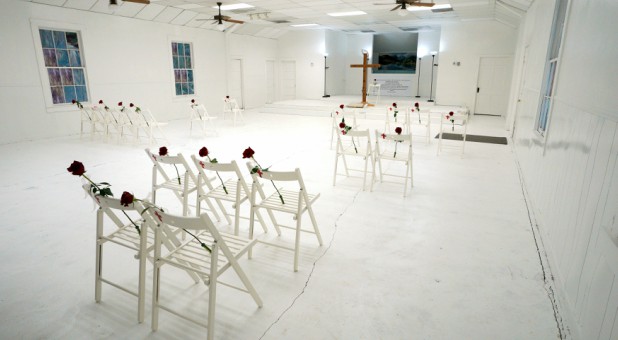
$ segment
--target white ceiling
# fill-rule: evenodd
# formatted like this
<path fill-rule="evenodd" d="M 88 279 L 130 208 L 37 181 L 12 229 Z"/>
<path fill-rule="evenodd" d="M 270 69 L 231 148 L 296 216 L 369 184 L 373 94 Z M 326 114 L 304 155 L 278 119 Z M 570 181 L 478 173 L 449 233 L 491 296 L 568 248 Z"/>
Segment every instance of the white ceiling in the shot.
<path fill-rule="evenodd" d="M 430 11 L 409 12 L 403 17 L 390 10 L 396 6 L 395 0 L 241 0 L 237 1 L 223 2 L 224 5 L 246 3 L 255 7 L 248 9 L 225 11 L 221 13 L 235 19 L 245 21 L 243 25 L 226 23 L 227 31 L 275 39 L 290 30 L 326 29 L 356 33 L 387 33 L 430 29 L 446 22 L 461 21 L 495 20 L 516 28 L 522 16 L 534 0 L 433 0 L 437 4 L 450 4 L 453 10 L 449 12 L 437 13 Z M 152 0 L 149 5 L 126 2 L 122 3 L 114 9 L 109 6 L 109 0 L 24 0 L 37 3 L 152 21 L 177 25 L 207 29 L 217 29 L 210 19 L 217 14 L 216 0 Z M 330 17 L 327 12 L 364 11 L 368 15 L 341 17 Z M 319 24 L 311 27 L 299 28 L 291 27 L 292 24 L 310 24 Z M 426 3 L 432 0 L 421 0 Z"/>

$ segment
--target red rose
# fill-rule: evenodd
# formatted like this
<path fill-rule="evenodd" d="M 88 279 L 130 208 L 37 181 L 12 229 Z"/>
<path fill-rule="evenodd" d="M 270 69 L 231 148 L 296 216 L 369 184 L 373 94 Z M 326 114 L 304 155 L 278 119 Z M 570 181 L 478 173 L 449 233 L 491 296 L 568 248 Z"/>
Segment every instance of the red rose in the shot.
<path fill-rule="evenodd" d="M 77 161 L 73 161 L 73 162 L 68 169 L 67 167 L 68 172 L 70 172 L 74 175 L 78 176 L 82 176 L 85 172 L 85 170 L 84 166 L 81 162 Z"/>
<path fill-rule="evenodd" d="M 99 100 L 99 104 L 103 104 L 103 100 Z"/>
<path fill-rule="evenodd" d="M 229 99 L 229 95 L 226 95 L 225 98 L 228 99 Z"/>
<path fill-rule="evenodd" d="M 253 157 L 253 156 L 255 152 L 249 147 L 243 151 L 243 158 L 249 158 Z"/>
<path fill-rule="evenodd" d="M 209 155 L 209 152 L 207 148 L 206 147 L 202 147 L 199 151 L 199 156 L 201 157 L 205 157 Z"/>
<path fill-rule="evenodd" d="M 260 177 L 262 177 L 263 173 L 262 170 L 258 169 L 257 172 Z"/>
<path fill-rule="evenodd" d="M 384 140 L 386 138 L 386 134 L 384 133 L 381 134 L 381 135 Z"/>
<path fill-rule="evenodd" d="M 193 99 L 192 98 L 191 103 L 195 103 L 195 99 Z"/>
<path fill-rule="evenodd" d="M 446 119 L 450 119 L 450 116 L 448 115 L 446 115 Z"/>
<path fill-rule="evenodd" d="M 347 131 L 343 130 L 341 131 L 344 136 L 346 133 L 346 132 Z"/>
<path fill-rule="evenodd" d="M 395 108 L 397 108 L 397 103 L 394 103 L 391 105 Z"/>
<path fill-rule="evenodd" d="M 134 104 L 132 103 L 131 102 L 129 106 L 131 107 L 134 107 Z"/>
<path fill-rule="evenodd" d="M 340 109 L 344 109 L 344 104 L 340 104 L 339 108 L 340 106 Z"/>
<path fill-rule="evenodd" d="M 395 131 L 397 134 L 401 134 L 402 133 L 402 129 L 401 127 L 397 127 L 396 126 Z"/>
<path fill-rule="evenodd" d="M 343 129 L 344 127 L 345 129 L 346 124 L 343 122 L 342 121 L 339 125 L 339 127 Z"/>
<path fill-rule="evenodd" d="M 134 196 L 130 193 L 126 191 L 124 191 L 121 196 L 120 201 L 121 205 L 128 207 L 130 203 L 131 204 L 132 204 L 134 200 Z"/>
<path fill-rule="evenodd" d="M 452 110 L 450 113 L 449 111 L 449 116 L 453 116 L 454 114 L 454 113 Z"/>
<path fill-rule="evenodd" d="M 417 102 L 415 102 L 414 106 L 418 108 L 419 107 L 419 103 Z"/>
<path fill-rule="evenodd" d="M 162 156 L 166 156 L 168 153 L 168 149 L 164 146 L 162 147 L 160 147 L 159 151 L 159 155 Z"/>
<path fill-rule="evenodd" d="M 122 106 L 124 104 L 122 102 L 118 102 L 118 106 Z"/>
<path fill-rule="evenodd" d="M 72 101 L 72 104 L 75 104 L 76 102 L 76 101 L 74 98 Z"/>

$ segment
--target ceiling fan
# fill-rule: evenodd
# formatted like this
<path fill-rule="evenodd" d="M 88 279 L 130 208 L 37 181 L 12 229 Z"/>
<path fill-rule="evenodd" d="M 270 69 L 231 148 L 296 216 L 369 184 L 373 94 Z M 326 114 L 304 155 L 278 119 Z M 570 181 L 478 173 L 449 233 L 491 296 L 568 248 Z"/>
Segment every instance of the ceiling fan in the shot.
<path fill-rule="evenodd" d="M 225 16 L 221 14 L 221 8 L 222 4 L 221 2 L 217 2 L 218 10 L 218 15 L 216 15 L 211 19 L 196 19 L 197 21 L 210 20 L 214 20 L 213 24 L 216 24 L 218 29 L 222 31 L 226 28 L 223 24 L 223 21 L 229 22 L 231 23 L 242 24 L 245 22 L 244 21 L 233 19 L 229 16 Z"/>
<path fill-rule="evenodd" d="M 414 7 L 432 7 L 436 4 L 432 1 L 433 2 L 423 2 L 420 0 L 396 0 L 395 3 L 397 4 L 391 11 L 399 10 L 399 9 L 403 10 L 407 10 L 407 6 Z M 389 5 L 393 3 L 391 3 L 374 3 L 374 5 Z"/>
<path fill-rule="evenodd" d="M 109 3 L 110 6 L 115 6 L 119 4 L 119 2 L 131 2 L 135 3 L 146 4 L 146 5 L 150 4 L 150 0 L 120 0 L 122 1 L 116 0 L 110 0 Z"/>

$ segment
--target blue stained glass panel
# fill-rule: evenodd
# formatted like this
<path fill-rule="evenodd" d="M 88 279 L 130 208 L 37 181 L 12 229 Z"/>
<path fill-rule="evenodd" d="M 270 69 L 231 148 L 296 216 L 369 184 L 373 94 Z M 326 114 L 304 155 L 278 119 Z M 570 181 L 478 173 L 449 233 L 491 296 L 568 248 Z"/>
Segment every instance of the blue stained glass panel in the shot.
<path fill-rule="evenodd" d="M 76 32 L 66 32 L 66 36 L 67 46 L 69 49 L 79 49 L 79 46 L 77 34 Z"/>
<path fill-rule="evenodd" d="M 181 95 L 182 93 L 181 85 L 180 83 L 176 83 L 175 85 L 176 91 L 176 95 Z"/>
<path fill-rule="evenodd" d="M 185 82 L 187 81 L 186 74 L 186 70 L 182 70 L 178 73 L 180 73 L 180 82 Z"/>
<path fill-rule="evenodd" d="M 181 81 L 180 70 L 174 70 L 174 72 L 175 82 L 177 83 Z"/>
<path fill-rule="evenodd" d="M 81 67 L 81 59 L 79 50 L 70 49 L 72 50 L 68 50 L 69 58 L 69 62 L 71 67 Z"/>
<path fill-rule="evenodd" d="M 194 84 L 193 82 L 189 82 L 188 85 L 188 94 L 194 94 Z"/>
<path fill-rule="evenodd" d="M 60 31 L 53 31 L 53 34 L 55 46 L 57 48 L 61 48 L 63 49 L 67 48 L 66 42 L 65 33 Z"/>
<path fill-rule="evenodd" d="M 173 55 L 178 55 L 178 49 L 177 45 L 179 44 L 175 43 L 172 43 L 172 51 Z"/>
<path fill-rule="evenodd" d="M 185 44 L 185 56 L 190 56 L 191 54 L 190 44 Z"/>
<path fill-rule="evenodd" d="M 48 73 L 51 87 L 52 86 L 58 86 L 62 85 L 61 75 L 60 73 L 60 69 L 56 68 L 48 68 Z"/>
<path fill-rule="evenodd" d="M 184 44 L 180 43 L 178 45 L 178 50 L 177 54 L 180 56 L 184 56 Z"/>
<path fill-rule="evenodd" d="M 61 76 L 63 85 L 72 85 L 74 84 L 73 79 L 72 69 L 65 68 L 67 69 L 60 69 Z M 66 88 L 65 91 L 66 93 Z"/>
<path fill-rule="evenodd" d="M 56 53 L 57 65 L 61 67 L 68 67 L 70 66 L 69 61 L 69 59 L 67 50 L 58 50 L 57 48 Z"/>
<path fill-rule="evenodd" d="M 185 57 L 178 57 L 178 68 L 181 69 L 185 68 Z"/>
<path fill-rule="evenodd" d="M 182 87 L 182 94 L 188 94 L 188 84 L 186 83 L 181 83 Z"/>
<path fill-rule="evenodd" d="M 54 104 L 65 103 L 64 98 L 65 100 L 63 88 L 62 86 L 59 86 L 55 87 L 51 87 L 52 95 L 52 99 Z"/>
<path fill-rule="evenodd" d="M 46 67 L 53 67 L 57 66 L 57 62 L 55 50 L 53 49 L 43 49 L 44 61 Z"/>
<path fill-rule="evenodd" d="M 81 102 L 86 102 L 88 99 L 86 86 L 75 86 L 76 93 L 77 97 L 77 100 Z"/>
<path fill-rule="evenodd" d="M 73 99 L 77 100 L 77 98 L 74 86 L 64 86 L 65 101 L 63 102 L 68 103 L 72 102 Z"/>
<path fill-rule="evenodd" d="M 178 65 L 178 58 L 177 56 L 173 56 L 173 67 L 174 69 L 178 69 L 179 68 Z"/>
<path fill-rule="evenodd" d="M 193 82 L 193 70 L 187 70 L 187 81 L 192 82 Z"/>
<path fill-rule="evenodd" d="M 54 48 L 53 37 L 52 31 L 48 30 L 40 30 L 40 34 L 42 46 L 44 48 Z"/>
<path fill-rule="evenodd" d="M 192 68 L 191 61 L 191 57 L 187 56 L 185 59 L 185 68 L 190 69 L 188 68 Z"/>
<path fill-rule="evenodd" d="M 85 85 L 85 81 L 84 70 L 82 69 L 73 69 L 73 81 L 75 85 Z"/>

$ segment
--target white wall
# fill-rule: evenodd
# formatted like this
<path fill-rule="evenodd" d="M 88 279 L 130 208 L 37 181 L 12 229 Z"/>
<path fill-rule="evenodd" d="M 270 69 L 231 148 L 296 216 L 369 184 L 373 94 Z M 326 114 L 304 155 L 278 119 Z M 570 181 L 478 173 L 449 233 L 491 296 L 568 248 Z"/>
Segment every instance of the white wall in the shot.
<path fill-rule="evenodd" d="M 324 30 L 300 30 L 298 31 L 290 31 L 279 38 L 278 49 L 279 60 L 296 62 L 296 99 L 318 99 L 323 96 L 324 84 L 324 63 L 325 41 L 325 34 Z"/>
<path fill-rule="evenodd" d="M 523 68 L 519 104 L 510 111 L 516 112 L 514 139 L 516 154 L 522 169 L 526 187 L 531 199 L 536 219 L 551 266 L 561 307 L 561 315 L 566 319 L 575 339 L 618 339 L 618 218 L 618 111 L 618 100 L 615 80 L 618 73 L 618 37 L 615 33 L 615 19 L 618 15 L 618 6 L 607 1 L 583 0 L 571 0 L 557 78 L 554 102 L 545 139 L 534 131 L 550 27 L 553 14 L 553 1 L 535 1 L 522 24 L 519 45 L 521 52 L 516 62 L 516 71 Z M 526 64 L 522 63 L 525 50 Z"/>
<path fill-rule="evenodd" d="M 475 101 L 480 57 L 489 56 L 514 56 L 518 32 L 514 29 L 497 21 L 474 21 L 472 22 L 462 22 L 450 23 L 442 25 L 439 53 L 436 57 L 436 63 L 440 65 L 436 67 L 437 77 L 434 89 L 436 103 L 443 104 L 466 105 L 472 109 Z M 454 61 L 460 62 L 460 66 L 453 66 Z"/>
<path fill-rule="evenodd" d="M 177 119 L 188 115 L 188 101 L 193 98 L 206 105 L 209 110 L 217 114 L 221 109 L 221 99 L 226 93 L 226 44 L 224 32 L 182 27 L 109 15 L 75 10 L 20 1 L 2 1 L 0 5 L 0 60 L 0 113 L 4 122 L 0 125 L 0 143 L 43 138 L 77 133 L 79 129 L 79 113 L 73 104 L 47 109 L 43 91 L 50 91 L 42 83 L 35 41 L 38 37 L 38 32 L 33 36 L 31 22 L 48 24 L 58 28 L 75 28 L 81 31 L 83 48 L 91 101 L 102 99 L 107 103 L 115 105 L 118 101 L 133 102 L 140 106 L 150 108 L 159 120 Z M 247 63 L 246 83 L 248 90 L 262 89 L 261 83 L 264 66 L 259 66 L 267 58 L 275 58 L 277 41 L 251 37 L 236 37 L 233 33 L 229 43 L 232 52 L 243 57 Z M 195 81 L 195 95 L 183 98 L 174 95 L 170 44 L 172 40 L 191 42 L 193 46 Z M 247 98 L 248 107 L 261 106 L 265 97 L 259 90 Z M 249 46 L 258 58 L 246 57 L 240 46 Z"/>
<path fill-rule="evenodd" d="M 348 42 L 346 48 L 346 58 L 344 62 L 344 66 L 346 69 L 346 74 L 345 93 L 348 95 L 358 95 L 359 103 L 362 99 L 362 84 L 363 80 L 362 78 L 363 72 L 362 68 L 351 68 L 350 65 L 355 64 L 363 64 L 363 58 L 361 50 L 365 49 L 370 52 L 369 61 L 371 63 L 371 54 L 373 43 L 373 36 L 370 34 L 347 34 Z M 368 82 L 375 78 L 369 68 L 367 77 Z"/>
<path fill-rule="evenodd" d="M 278 44 L 277 40 L 241 35 L 232 33 L 226 35 L 227 39 L 227 52 L 230 58 L 242 59 L 243 69 L 243 93 L 245 108 L 253 108 L 260 107 L 266 104 L 267 91 L 266 82 L 266 60 L 277 61 L 277 48 Z"/>

